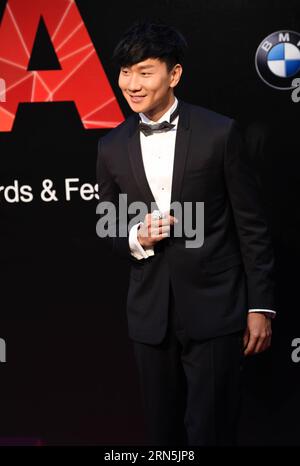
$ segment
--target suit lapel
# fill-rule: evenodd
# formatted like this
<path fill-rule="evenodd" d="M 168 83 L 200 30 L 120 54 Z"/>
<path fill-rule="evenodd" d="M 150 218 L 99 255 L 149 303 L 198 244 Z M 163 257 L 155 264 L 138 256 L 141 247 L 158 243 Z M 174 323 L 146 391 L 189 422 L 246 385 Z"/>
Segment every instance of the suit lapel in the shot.
<path fill-rule="evenodd" d="M 179 116 L 177 132 L 176 137 L 175 152 L 174 156 L 173 173 L 172 184 L 171 199 L 171 203 L 174 201 L 180 201 L 181 197 L 181 193 L 185 167 L 188 151 L 189 140 L 190 136 L 189 113 L 188 105 L 181 101 L 179 101 Z"/>
<path fill-rule="evenodd" d="M 142 197 L 146 202 L 149 207 L 151 203 L 155 203 L 155 209 L 158 209 L 156 202 L 148 182 L 145 171 L 143 161 L 141 149 L 140 139 L 140 135 L 138 127 L 138 116 L 134 114 L 132 122 L 132 126 L 130 130 L 128 145 L 129 157 L 133 174 L 136 182 L 142 195 Z"/>
<path fill-rule="evenodd" d="M 189 110 L 187 104 L 179 100 L 179 116 L 175 148 L 171 197 L 171 202 L 176 201 L 180 201 L 181 192 L 186 160 L 188 152 L 188 148 L 190 132 L 189 121 Z M 140 135 L 138 128 L 139 115 L 133 115 L 131 125 L 129 132 L 128 148 L 131 167 L 134 177 L 144 200 L 150 206 L 151 202 L 154 203 L 154 208 L 158 209 L 157 205 L 147 179 L 144 167 L 141 150 Z"/>

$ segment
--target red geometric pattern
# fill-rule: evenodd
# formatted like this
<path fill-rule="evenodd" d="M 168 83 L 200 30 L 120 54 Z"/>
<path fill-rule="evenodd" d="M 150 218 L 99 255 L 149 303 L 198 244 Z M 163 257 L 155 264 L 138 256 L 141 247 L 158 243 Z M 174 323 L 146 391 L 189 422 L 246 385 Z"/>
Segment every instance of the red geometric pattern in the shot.
<path fill-rule="evenodd" d="M 0 78 L 6 83 L 6 101 L 2 103 L 5 89 L 0 88 L 0 131 L 11 131 L 19 103 L 24 102 L 41 102 L 74 101 L 85 128 L 111 128 L 117 126 L 124 118 L 78 9 L 74 0 L 8 0 L 5 9 L 0 28 Z M 62 70 L 36 71 L 28 71 L 28 66 L 41 16 L 42 15 Z"/>

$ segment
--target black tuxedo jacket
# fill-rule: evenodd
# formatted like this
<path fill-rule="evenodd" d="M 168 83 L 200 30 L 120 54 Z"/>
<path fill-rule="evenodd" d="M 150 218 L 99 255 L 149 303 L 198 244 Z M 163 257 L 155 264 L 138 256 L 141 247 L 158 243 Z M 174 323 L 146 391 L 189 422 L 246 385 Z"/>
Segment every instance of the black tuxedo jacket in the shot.
<path fill-rule="evenodd" d="M 217 113 L 180 101 L 180 108 L 174 159 L 171 202 L 204 202 L 204 244 L 198 248 L 185 248 L 186 237 L 177 238 L 172 234 L 155 245 L 155 255 L 146 259 L 136 260 L 130 253 L 128 237 L 118 236 L 108 239 L 113 251 L 128 259 L 131 265 L 127 304 L 129 336 L 134 340 L 151 344 L 159 344 L 165 335 L 168 315 L 169 286 L 171 282 L 175 296 L 175 304 L 190 338 L 198 340 L 216 337 L 243 329 L 246 325 L 247 313 L 249 308 L 274 309 L 273 252 L 254 173 L 249 164 L 241 136 L 233 120 Z M 128 205 L 136 200 L 145 202 L 149 212 L 157 207 L 145 174 L 142 157 L 137 114 L 133 114 L 99 141 L 98 151 L 97 174 L 100 201 L 111 201 L 118 208 L 119 194 L 126 193 Z M 128 215 L 125 223 L 131 220 L 133 215 Z"/>

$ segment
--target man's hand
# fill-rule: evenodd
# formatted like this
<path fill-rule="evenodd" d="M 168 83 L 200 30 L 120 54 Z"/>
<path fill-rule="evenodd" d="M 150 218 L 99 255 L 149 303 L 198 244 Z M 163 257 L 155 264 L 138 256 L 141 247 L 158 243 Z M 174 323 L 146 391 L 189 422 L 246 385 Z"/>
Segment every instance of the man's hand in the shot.
<path fill-rule="evenodd" d="M 271 344 L 271 337 L 272 333 L 271 324 L 271 318 L 270 318 L 259 312 L 249 312 L 248 315 L 247 327 L 245 331 L 243 339 L 244 343 L 244 354 L 245 356 L 259 353 L 266 350 Z"/>
<path fill-rule="evenodd" d="M 159 241 L 169 236 L 170 226 L 177 222 L 176 218 L 170 215 L 166 215 L 166 217 L 161 219 L 153 219 L 151 213 L 146 215 L 143 223 L 138 230 L 137 235 L 138 240 L 142 247 L 152 247 Z"/>

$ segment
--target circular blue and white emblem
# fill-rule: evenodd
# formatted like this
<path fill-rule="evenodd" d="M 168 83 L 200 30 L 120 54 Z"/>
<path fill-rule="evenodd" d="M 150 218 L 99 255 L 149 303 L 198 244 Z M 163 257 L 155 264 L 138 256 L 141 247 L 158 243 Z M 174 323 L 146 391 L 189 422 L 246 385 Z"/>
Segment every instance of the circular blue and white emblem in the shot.
<path fill-rule="evenodd" d="M 255 60 L 256 68 L 259 75 L 264 82 L 270 86 L 275 88 L 284 90 L 293 88 L 292 82 L 295 77 L 300 77 L 300 34 L 293 31 L 282 30 L 271 34 L 262 41 L 257 50 Z"/>

